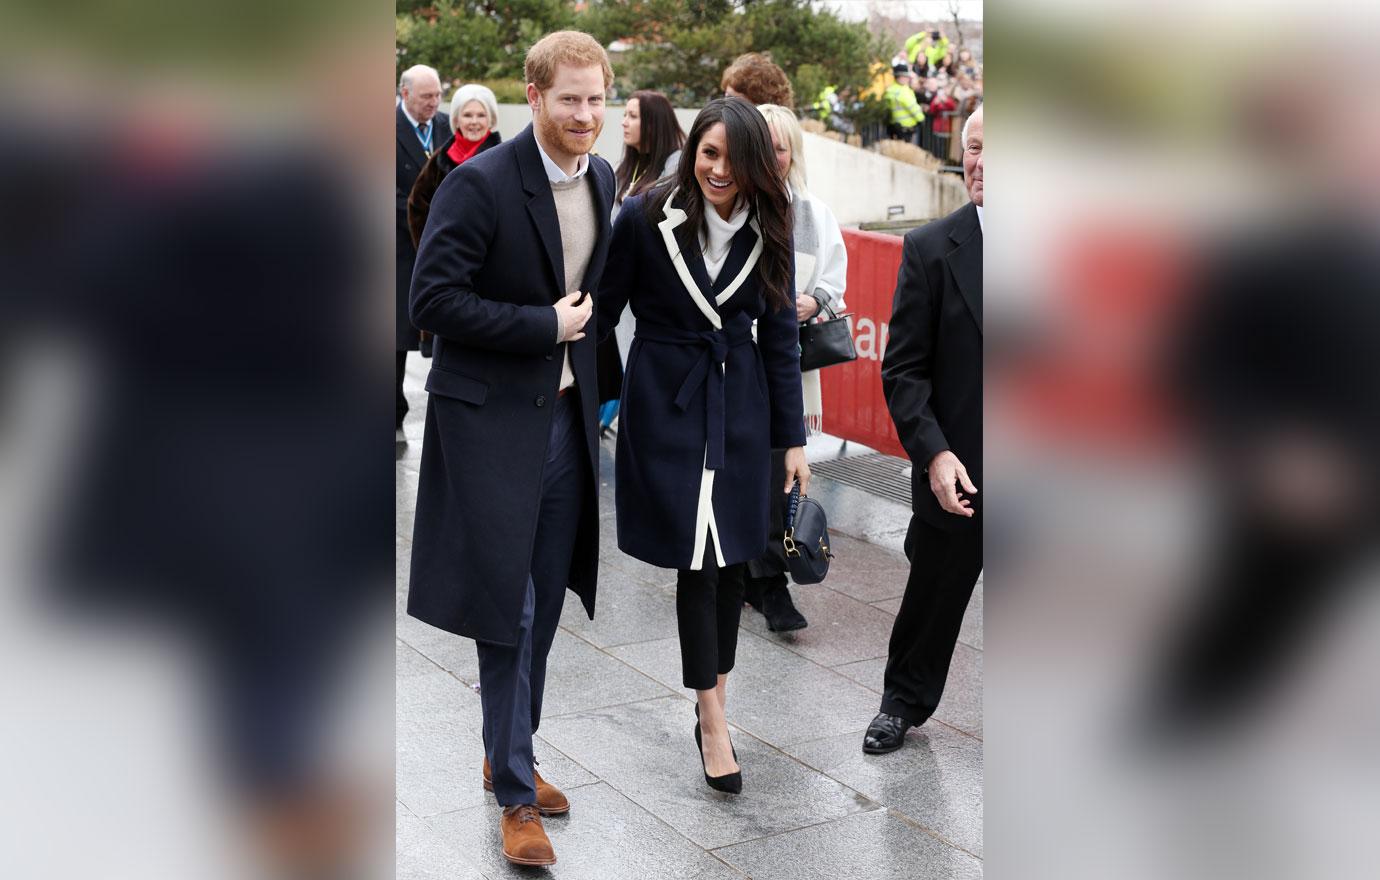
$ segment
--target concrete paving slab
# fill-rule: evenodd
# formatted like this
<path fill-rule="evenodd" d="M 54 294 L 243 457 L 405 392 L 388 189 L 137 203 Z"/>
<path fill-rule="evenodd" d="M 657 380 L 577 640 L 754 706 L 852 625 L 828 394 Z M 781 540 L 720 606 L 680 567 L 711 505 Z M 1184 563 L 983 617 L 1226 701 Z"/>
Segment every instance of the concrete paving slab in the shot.
<path fill-rule="evenodd" d="M 902 596 L 910 567 L 903 555 L 836 532 L 831 532 L 831 548 L 836 555 L 823 586 L 863 602 L 871 603 Z"/>
<path fill-rule="evenodd" d="M 875 715 L 879 701 L 876 695 L 849 679 L 746 631 L 741 631 L 736 662 L 728 687 L 727 710 L 729 721 L 770 744 L 779 747 L 819 737 L 848 731 L 864 725 Z M 678 640 L 670 639 L 609 649 L 611 653 L 670 688 L 683 693 Z"/>
<path fill-rule="evenodd" d="M 983 825 L 983 747 L 981 741 L 932 721 L 909 732 L 904 747 L 889 755 L 865 755 L 861 749 L 865 726 L 850 734 L 813 741 L 792 747 L 790 753 L 808 765 L 917 822 L 954 845 L 981 858 Z"/>
<path fill-rule="evenodd" d="M 979 650 L 983 650 L 983 579 L 979 578 L 965 615 L 960 631 L 959 641 Z"/>
<path fill-rule="evenodd" d="M 877 880 L 881 878 L 913 878 L 917 880 L 971 880 L 982 877 L 982 863 L 971 855 L 946 844 L 883 809 L 824 824 L 718 850 L 714 854 L 755 880 Z"/>
<path fill-rule="evenodd" d="M 768 628 L 764 616 L 749 608 L 744 609 L 742 624 L 744 628 L 770 641 L 824 666 L 833 666 L 884 655 L 895 617 L 867 604 L 821 585 L 790 587 L 796 606 L 810 623 L 805 629 L 787 633 L 773 633 Z"/>
<path fill-rule="evenodd" d="M 397 722 L 416 721 L 449 721 L 476 731 L 482 729 L 482 713 L 478 694 L 469 687 L 444 671 L 439 669 L 428 673 L 408 676 L 397 680 L 395 695 L 395 715 Z"/>
<path fill-rule="evenodd" d="M 933 717 L 951 726 L 980 738 L 983 734 L 983 652 L 959 642 L 955 647 L 943 695 Z"/>
<path fill-rule="evenodd" d="M 941 723 L 940 718 L 981 736 L 982 588 L 980 582 L 965 619 L 944 702 L 936 717 L 884 763 L 861 756 L 861 731 L 877 709 L 886 645 L 909 567 L 900 551 L 910 511 L 823 478 L 811 490 L 829 511 L 838 559 L 825 585 L 792 589 L 813 625 L 797 637 L 770 635 L 755 612 L 746 611 L 728 707 L 747 790 L 737 798 L 713 792 L 704 783 L 692 737 L 693 707 L 682 687 L 674 611 L 675 572 L 640 563 L 616 550 L 612 437 L 600 441 L 601 592 L 596 621 L 589 621 L 569 595 L 552 654 L 545 712 L 535 745 L 543 774 L 569 794 L 574 808 L 569 818 L 546 821 L 561 860 L 552 870 L 510 868 L 498 852 L 498 807 L 480 785 L 482 725 L 474 642 L 417 622 L 405 614 L 412 520 L 427 398 L 422 386 L 431 362 L 410 356 L 406 389 L 412 408 L 404 427 L 410 442 L 396 446 L 396 567 L 398 786 L 397 876 L 404 878 L 580 877 L 737 878 L 981 877 L 982 742 Z M 836 438 L 813 438 L 807 450 L 812 460 L 841 454 Z"/>
<path fill-rule="evenodd" d="M 872 606 L 893 616 L 897 615 L 903 600 L 902 596 L 898 596 L 893 598 L 873 603 Z"/>
<path fill-rule="evenodd" d="M 862 685 L 872 691 L 880 697 L 882 693 L 886 660 L 885 656 L 841 665 L 834 667 L 834 671 Z"/>
<path fill-rule="evenodd" d="M 608 785 L 601 783 L 580 789 L 569 815 L 542 820 L 557 856 L 557 864 L 545 869 L 524 868 L 510 865 L 501 855 L 500 810 L 496 803 L 432 818 L 429 825 L 478 864 L 488 878 L 526 878 L 550 876 L 554 880 L 717 880 L 741 880 L 741 875 Z"/>
<path fill-rule="evenodd" d="M 674 593 L 618 568 L 604 566 L 600 575 L 595 619 L 590 620 L 579 601 L 566 601 L 560 623 L 564 629 L 599 648 L 672 637 L 677 635 Z"/>
<path fill-rule="evenodd" d="M 743 771 L 744 791 L 735 797 L 708 788 L 693 737 L 693 704 L 681 698 L 667 698 L 554 718 L 543 724 L 543 736 L 606 782 L 701 846 L 711 848 L 814 824 L 876 807 L 864 797 L 742 732 L 734 731 L 734 745 Z"/>
<path fill-rule="evenodd" d="M 395 797 L 418 817 L 425 818 L 441 813 L 483 804 L 493 797 L 482 789 L 481 765 L 484 746 L 481 732 L 448 719 L 441 718 L 419 721 L 401 721 L 397 723 L 397 742 L 395 768 Z"/>
<path fill-rule="evenodd" d="M 395 875 L 398 880 L 488 880 L 476 866 L 466 860 L 459 845 L 447 835 L 434 829 L 425 821 L 412 815 L 400 807 L 396 821 L 395 852 Z"/>
<path fill-rule="evenodd" d="M 549 717 L 670 695 L 667 688 L 625 664 L 565 631 L 558 631 L 549 656 L 543 715 Z"/>
<path fill-rule="evenodd" d="M 956 646 L 943 696 L 934 716 L 938 720 L 981 739 L 983 731 L 983 696 L 982 671 L 983 653 L 960 642 Z M 863 685 L 880 697 L 883 692 L 885 657 L 836 666 L 835 671 Z"/>

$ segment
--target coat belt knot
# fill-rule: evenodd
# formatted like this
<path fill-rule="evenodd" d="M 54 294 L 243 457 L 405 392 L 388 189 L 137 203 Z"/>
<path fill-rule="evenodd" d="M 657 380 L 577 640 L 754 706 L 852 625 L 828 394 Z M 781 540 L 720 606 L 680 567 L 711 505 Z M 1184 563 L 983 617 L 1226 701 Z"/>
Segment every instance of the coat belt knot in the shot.
<path fill-rule="evenodd" d="M 685 377 L 673 401 L 681 411 L 687 410 L 693 396 L 702 385 L 706 385 L 706 468 L 710 470 L 723 469 L 725 453 L 725 395 L 724 366 L 730 349 L 753 341 L 750 326 L 739 330 L 689 330 L 638 320 L 636 336 L 647 341 L 686 346 L 701 346 L 702 353 Z"/>

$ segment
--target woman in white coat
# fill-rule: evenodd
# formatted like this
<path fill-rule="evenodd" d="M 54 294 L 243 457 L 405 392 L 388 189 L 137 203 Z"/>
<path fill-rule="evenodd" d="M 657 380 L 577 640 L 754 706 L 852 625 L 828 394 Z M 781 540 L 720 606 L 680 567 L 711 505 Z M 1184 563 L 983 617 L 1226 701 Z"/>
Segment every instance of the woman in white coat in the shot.
<path fill-rule="evenodd" d="M 768 123 L 779 168 L 788 183 L 794 215 L 793 237 L 794 241 L 797 318 L 802 324 L 822 316 L 826 306 L 836 313 L 843 313 L 847 268 L 847 254 L 838 222 L 829 207 L 807 190 L 804 166 L 803 135 L 793 110 L 766 103 L 757 107 Z M 780 632 L 806 628 L 807 621 L 794 605 L 787 586 L 786 563 L 782 546 L 783 513 L 780 493 L 771 492 L 771 513 L 772 535 L 764 556 L 749 563 L 745 587 L 745 600 L 764 615 L 770 630 Z M 802 373 L 804 409 L 809 434 L 822 431 L 822 395 L 818 370 Z M 784 449 L 772 451 L 773 485 L 784 480 Z"/>

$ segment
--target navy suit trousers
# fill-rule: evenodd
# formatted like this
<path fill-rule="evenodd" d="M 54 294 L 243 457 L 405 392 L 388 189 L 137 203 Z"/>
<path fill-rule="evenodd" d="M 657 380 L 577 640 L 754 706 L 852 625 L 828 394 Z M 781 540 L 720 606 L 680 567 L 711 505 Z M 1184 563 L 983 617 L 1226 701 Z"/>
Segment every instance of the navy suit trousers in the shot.
<path fill-rule="evenodd" d="M 586 447 L 581 425 L 579 395 L 574 390 L 557 398 L 542 476 L 542 496 L 529 577 L 517 641 L 512 647 L 477 641 L 485 750 L 491 766 L 496 800 L 504 806 L 536 803 L 532 736 L 539 726 L 548 655 L 557 629 L 570 576 L 576 534 L 589 486 Z"/>

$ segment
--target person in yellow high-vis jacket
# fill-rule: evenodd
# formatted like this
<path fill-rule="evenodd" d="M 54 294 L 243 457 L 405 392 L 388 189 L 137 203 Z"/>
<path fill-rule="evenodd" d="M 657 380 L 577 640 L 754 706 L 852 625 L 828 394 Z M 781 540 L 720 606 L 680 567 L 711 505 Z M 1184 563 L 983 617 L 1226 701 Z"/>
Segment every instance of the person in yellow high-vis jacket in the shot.
<path fill-rule="evenodd" d="M 907 59 L 912 66 L 916 65 L 922 51 L 925 55 L 926 69 L 939 64 L 947 53 L 950 46 L 948 38 L 940 30 L 918 31 L 909 37 L 904 44 L 904 49 Z"/>
<path fill-rule="evenodd" d="M 924 119 L 924 113 L 911 87 L 912 73 L 906 66 L 898 64 L 893 69 L 896 81 L 887 87 L 883 95 L 890 114 L 887 127 L 889 137 L 917 144 L 921 124 Z"/>

